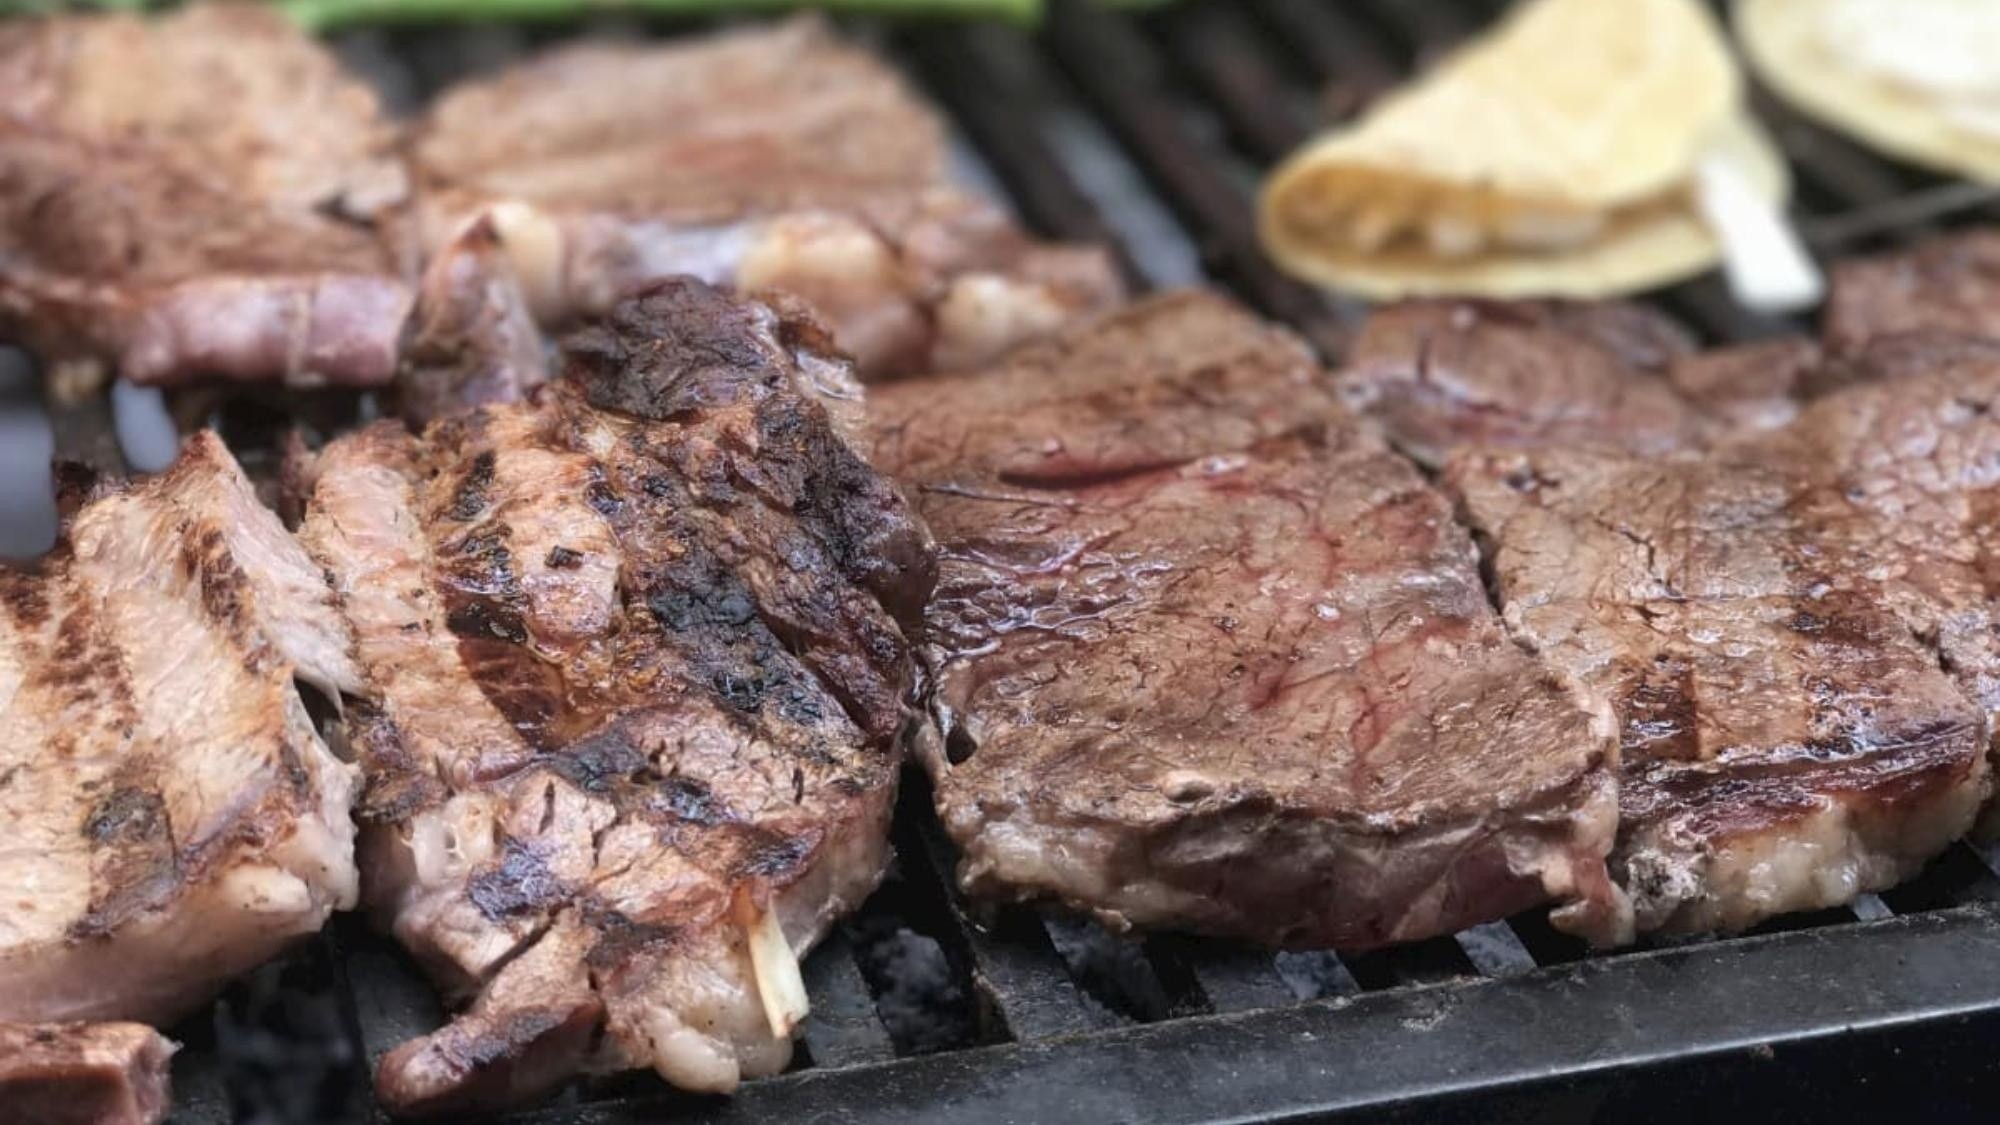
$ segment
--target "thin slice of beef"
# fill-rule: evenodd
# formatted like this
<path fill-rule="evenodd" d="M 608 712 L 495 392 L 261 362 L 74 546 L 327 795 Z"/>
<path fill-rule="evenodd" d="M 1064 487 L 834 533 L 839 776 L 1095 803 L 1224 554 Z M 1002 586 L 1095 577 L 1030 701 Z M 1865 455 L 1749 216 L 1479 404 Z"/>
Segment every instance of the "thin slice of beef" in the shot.
<path fill-rule="evenodd" d="M 501 232 L 546 323 L 602 312 L 624 294 L 659 278 L 683 273 L 748 289 L 782 290 L 808 300 L 868 375 L 966 367 L 1121 297 L 1119 281 L 1098 251 L 1045 246 L 1029 239 L 998 208 L 949 186 L 943 127 L 889 66 L 839 38 L 821 21 L 806 19 L 663 46 L 592 43 L 561 48 L 493 77 L 475 79 L 446 92 L 427 115 L 413 149 L 429 229 L 442 232 L 468 211 L 502 202 Z"/>
<path fill-rule="evenodd" d="M 30 570 L 0 569 L 0 819 L 9 836 L 0 853 L 0 885 L 9 888 L 8 909 L 0 914 L 0 1016 L 24 1022 L 129 1018 L 163 1024 L 205 1000 L 224 980 L 262 961 L 357 897 L 350 806 L 360 779 L 323 744 L 293 683 L 301 679 L 332 695 L 360 686 L 347 633 L 320 571 L 256 499 L 246 478 L 215 436 L 203 432 L 166 473 L 135 486 L 105 488 L 69 520 L 57 550 Z"/>
<path fill-rule="evenodd" d="M 108 366 L 139 383 L 166 383 L 201 377 L 283 381 L 295 385 L 388 382 L 409 300 L 399 260 L 378 225 L 406 191 L 392 131 L 367 88 L 342 73 L 332 56 L 268 7 L 243 5 L 195 6 L 151 19 L 122 13 L 13 20 L 0 29 L 0 331 L 52 361 Z"/>
<path fill-rule="evenodd" d="M 1419 300 L 1390 305 L 1369 316 L 1338 378 L 1347 405 L 1379 427 L 1398 447 L 1427 466 L 1438 466 L 1457 448 L 1588 447 L 1647 455 L 1700 447 L 1732 430 L 1771 428 L 1791 420 L 1804 383 L 1819 364 L 1817 348 L 1804 339 L 1782 339 L 1702 352 L 1678 324 L 1643 306 L 1621 302 Z"/>
<path fill-rule="evenodd" d="M 1574 450 L 1463 454 L 1447 473 L 1476 529 L 1492 542 L 1491 565 L 1513 634 L 1611 699 L 1622 731 L 1621 829 L 1611 865 L 1633 900 L 1641 931 L 1736 930 L 1779 913 L 1836 905 L 1904 879 L 1969 827 L 1989 790 L 1988 733 L 2000 689 L 2000 622 L 1991 605 L 1994 464 L 2000 464 L 2000 427 L 1989 415 L 2000 394 L 2000 364 L 1986 347 L 1953 350 L 1934 343 L 1927 372 L 1868 382 L 1816 400 L 1785 430 L 1735 439 L 1706 454 L 1659 460 Z M 1906 339 L 1892 349 L 1907 364 Z"/>
<path fill-rule="evenodd" d="M 1880 338 L 1909 333 L 1934 333 L 2000 338 L 2000 230 L 1977 229 L 1930 238 L 1912 247 L 1874 256 L 1846 260 L 1833 267 L 1831 288 L 1823 317 L 1823 330 L 1828 346 L 1837 353 L 1851 353 Z"/>
<path fill-rule="evenodd" d="M 930 542 L 895 490 L 850 443 L 860 393 L 820 330 L 800 316 L 680 279 L 644 291 L 568 342 L 566 375 L 524 404 L 488 408 L 431 426 L 420 438 L 388 423 L 333 442 L 320 456 L 303 538 L 336 580 L 369 684 L 350 721 L 368 788 L 359 813 L 369 904 L 463 1009 L 448 1027 L 390 1052 L 377 1074 L 383 1101 L 404 1113 L 495 1106 L 528 1097 L 580 1071 L 651 1067 L 680 1086 L 713 1091 L 783 1068 L 804 998 L 794 959 L 880 879 L 912 681 L 908 643 L 934 576 Z"/>
<path fill-rule="evenodd" d="M 0 1109 L 9 1125 L 160 1125 L 170 1106 L 169 1064 L 176 1046 L 145 1025 L 130 1023 L 67 1023 L 31 1025 L 0 1023 Z"/>
<path fill-rule="evenodd" d="M 961 879 L 982 895 L 1057 898 L 1117 925 L 1176 927 L 1287 945 L 1359 949 L 1435 935 L 1555 899 L 1566 925 L 1612 941 L 1629 925 L 1602 863 L 1614 830 L 1613 731 L 1558 675 L 1508 642 L 1481 586 L 1476 552 L 1441 494 L 1338 407 L 1331 380 L 1298 341 L 1210 295 L 1160 296 L 1018 353 L 994 372 L 877 387 L 878 455 L 913 487 L 944 551 L 926 642 L 939 728 L 923 747 L 943 821 L 963 851 Z"/>

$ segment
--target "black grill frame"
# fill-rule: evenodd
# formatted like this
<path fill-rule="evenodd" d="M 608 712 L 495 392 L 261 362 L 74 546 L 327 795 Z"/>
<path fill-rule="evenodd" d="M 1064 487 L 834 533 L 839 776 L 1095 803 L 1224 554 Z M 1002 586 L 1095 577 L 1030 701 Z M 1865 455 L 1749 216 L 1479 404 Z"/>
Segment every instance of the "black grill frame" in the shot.
<path fill-rule="evenodd" d="M 844 924 L 805 965 L 814 1008 L 797 1068 L 725 1099 L 683 1096 L 644 1076 L 586 1082 L 501 1120 L 516 1125 L 596 1125 L 669 1119 L 696 1122 L 1214 1122 L 1379 1119 L 1662 1120 L 1694 1113 L 1787 1118 L 1882 1110 L 1969 1121 L 1999 1100 L 2000 977 L 2000 850 L 1957 845 L 1914 882 L 1846 909 L 1783 919 L 1747 936 L 1593 955 L 1531 913 L 1466 934 L 1361 956 L 1289 962 L 1234 945 L 1165 935 L 1093 946 L 1118 968 L 1073 970 L 1057 947 L 1078 925 L 1052 913 L 968 904 L 953 889 L 953 851 L 927 810 L 927 786 L 913 771 L 897 816 L 898 884 L 862 912 L 881 926 L 909 925 L 936 940 L 973 1003 L 971 1045 L 898 1059 L 855 953 L 879 926 Z M 1031 226 L 1052 237 L 1106 242 L 1139 287 L 1194 281 L 1191 267 L 1337 358 L 1362 309 L 1282 277 L 1257 249 L 1252 206 L 1255 178 L 1333 112 L 1349 109 L 1494 16 L 1502 0 L 1186 0 L 1169 10 L 1120 15 L 1083 0 L 1055 0 L 1047 27 L 857 24 L 950 113 L 968 147 Z M 442 1018 L 434 993 L 394 945 L 348 917 L 178 1029 L 176 1125 L 246 1120 L 383 1121 L 361 1064 Z M 2000 194 L 1890 163 L 1800 119 L 1759 90 L 1754 103 L 1793 161 L 1801 226 L 1822 256 L 1875 250 L 1994 214 Z M 698 25 L 598 21 L 580 27 L 368 30 L 337 36 L 339 49 L 405 108 L 467 71 L 498 65 L 547 40 L 577 33 L 660 34 Z M 1656 301 L 1714 342 L 1759 338 L 1811 326 L 1741 311 L 1712 276 L 1658 294 Z M 46 404 L 59 456 L 122 469 L 108 398 L 62 403 Z M 218 421 L 253 470 L 270 452 L 272 407 L 179 396 L 181 416 Z M 368 407 L 333 397 L 282 409 L 337 428 Z"/>

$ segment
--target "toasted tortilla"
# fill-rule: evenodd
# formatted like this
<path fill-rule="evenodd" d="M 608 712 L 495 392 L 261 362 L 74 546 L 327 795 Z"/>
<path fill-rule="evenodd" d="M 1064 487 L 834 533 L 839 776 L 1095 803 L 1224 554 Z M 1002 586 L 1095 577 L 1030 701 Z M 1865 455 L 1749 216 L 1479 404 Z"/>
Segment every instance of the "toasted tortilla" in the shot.
<path fill-rule="evenodd" d="M 1822 22 L 1828 9 L 1827 0 L 1737 0 L 1733 14 L 1736 30 L 1752 66 L 1766 83 L 1802 112 L 1887 154 L 1937 170 L 1982 181 L 2000 182 L 2000 137 L 1953 119 L 1949 104 L 1934 91 L 1917 88 L 1844 59 L 1825 39 Z M 1896 34 L 1893 22 L 1885 21 L 1882 34 Z M 1993 20 L 2000 23 L 2000 4 L 1994 4 Z M 2000 58 L 1995 58 L 1996 78 L 2000 78 Z"/>
<path fill-rule="evenodd" d="M 1742 82 L 1715 19 L 1697 0 L 1536 0 L 1517 9 L 1498 29 L 1451 56 L 1416 83 L 1384 100 L 1359 123 L 1316 140 L 1278 170 L 1265 191 L 1261 221 L 1265 245 L 1285 269 L 1315 282 L 1373 297 L 1436 294 L 1601 296 L 1633 292 L 1699 273 L 1718 262 L 1722 248 L 1696 211 L 1688 188 L 1697 159 L 1715 145 L 1731 151 L 1760 194 L 1781 203 L 1789 188 L 1782 160 L 1768 140 L 1741 112 Z M 1410 215 L 1466 216 L 1486 232 L 1484 245 L 1470 253 L 1447 256 L 1407 233 L 1369 249 L 1326 219 L 1331 212 L 1347 224 L 1363 205 Z M 1575 245 L 1528 248 L 1503 244 L 1491 234 L 1493 225 L 1527 213 L 1602 227 Z"/>
<path fill-rule="evenodd" d="M 1683 280 L 1713 268 L 1721 260 L 1721 245 L 1685 193 L 1675 193 L 1657 203 L 1619 213 L 1595 239 L 1574 249 L 1560 252 L 1504 252 L 1496 248 L 1466 259 L 1441 258 L 1420 245 L 1406 244 L 1369 254 L 1326 240 L 1300 238 L 1279 220 L 1268 196 L 1261 220 L 1264 245 L 1281 267 L 1305 280 L 1376 300 L 1435 295 L 1476 295 L 1503 298 L 1538 296 L 1592 298 L 1629 294 Z M 1766 133 L 1744 114 L 1726 122 L 1714 143 L 1727 149 L 1759 194 L 1779 206 L 1789 197 L 1790 181 L 1784 159 Z"/>

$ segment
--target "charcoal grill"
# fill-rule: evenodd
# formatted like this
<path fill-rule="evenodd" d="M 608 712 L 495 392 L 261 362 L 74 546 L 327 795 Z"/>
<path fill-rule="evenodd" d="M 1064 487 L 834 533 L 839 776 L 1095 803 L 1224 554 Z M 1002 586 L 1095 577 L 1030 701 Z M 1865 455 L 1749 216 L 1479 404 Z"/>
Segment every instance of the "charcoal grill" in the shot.
<path fill-rule="evenodd" d="M 506 1125 L 613 1125 L 631 1122 L 1296 1122 L 1330 1120 L 1685 1120 L 1691 1114 L 1817 1119 L 1886 1111 L 1932 1119 L 1990 1120 L 2000 1082 L 2000 852 L 1959 844 L 1909 884 L 1844 909 L 1784 918 L 1749 935 L 1592 955 L 1532 913 L 1444 938 L 1361 956 L 1271 953 L 1170 935 L 1119 941 L 1076 919 L 1023 907 L 984 912 L 952 889 L 953 851 L 928 815 L 924 779 L 911 774 L 896 825 L 899 864 L 886 887 L 806 961 L 814 1012 L 792 1071 L 720 1100 L 678 1094 L 644 1074 L 582 1081 Z M 1258 173 L 1310 133 L 1493 17 L 1502 0 L 1196 0 L 1135 16 L 1057 0 L 1046 28 L 857 25 L 952 113 L 972 179 L 986 181 L 1046 235 L 1108 242 L 1134 283 L 1152 288 L 1211 279 L 1337 356 L 1360 310 L 1281 277 L 1258 252 L 1250 206 Z M 387 1120 L 369 1095 L 367 1062 L 443 1018 L 432 992 L 395 946 L 346 917 L 324 934 L 230 990 L 209 1014 L 176 1028 L 177 1123 Z M 1996 214 L 1996 194 L 1887 163 L 1789 114 L 1760 93 L 1756 104 L 1795 163 L 1798 214 L 1810 242 L 1826 255 L 1865 252 Z M 686 27 L 595 21 L 581 27 L 372 30 L 340 36 L 340 51 L 402 105 L 562 34 L 670 34 Z M 158 462 L 130 395 L 61 402 L 1 368 L 0 451 L 39 460 L 44 447 L 109 468 Z M 182 396 L 176 415 L 218 424 L 253 473 L 270 468 L 276 424 L 294 417 L 337 428 L 369 413 L 366 400 L 208 401 Z M 1742 311 L 1712 277 L 1660 293 L 1658 303 L 1715 342 L 1760 337 L 1806 326 Z M 17 554 L 46 540 L 42 479 L 17 466 L 0 470 L 0 524 Z"/>

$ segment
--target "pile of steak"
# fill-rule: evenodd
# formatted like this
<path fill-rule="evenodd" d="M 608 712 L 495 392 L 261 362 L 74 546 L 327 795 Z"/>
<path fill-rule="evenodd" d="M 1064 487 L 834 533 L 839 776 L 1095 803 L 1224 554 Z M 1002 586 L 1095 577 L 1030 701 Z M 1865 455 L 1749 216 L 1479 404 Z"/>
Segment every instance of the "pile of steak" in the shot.
<path fill-rule="evenodd" d="M 33 570 L 0 570 L 0 818 L 9 830 L 0 865 L 10 904 L 0 916 L 0 1017 L 21 1022 L 103 1019 L 167 1022 L 207 999 L 228 978 L 261 962 L 356 899 L 350 808 L 359 780 L 322 742 L 293 683 L 300 679 L 332 694 L 359 686 L 346 632 L 319 571 L 264 507 L 217 438 L 198 434 L 173 468 L 141 485 L 103 491 L 69 519 L 61 546 Z"/>
<path fill-rule="evenodd" d="M 465 215 L 492 208 L 534 308 L 546 323 L 600 312 L 637 286 L 678 273 L 753 290 L 780 290 L 809 302 L 865 376 L 966 368 L 1121 298 L 1121 285 L 1104 254 L 1032 242 L 996 205 L 950 187 L 943 126 L 880 59 L 839 39 L 819 20 L 803 19 L 669 46 L 583 43 L 444 92 L 418 128 L 412 151 L 427 231 L 453 231 Z"/>
<path fill-rule="evenodd" d="M 525 404 L 489 408 L 432 425 L 420 438 L 388 423 L 336 441 L 320 455 L 303 540 L 332 576 L 357 641 L 366 701 L 350 708 L 353 743 L 366 776 L 360 853 L 369 904 L 464 1009 L 446 1028 L 391 1052 L 377 1074 L 383 1101 L 408 1113 L 507 1104 L 582 1070 L 650 1066 L 681 1087 L 717 1091 L 783 1067 L 804 1001 L 795 958 L 879 880 L 913 679 L 908 645 L 934 578 L 930 542 L 896 490 L 857 453 L 859 390 L 823 332 L 794 308 L 767 306 L 683 278 L 647 289 L 568 341 L 565 376 Z"/>
<path fill-rule="evenodd" d="M 399 262 L 377 226 L 405 194 L 405 172 L 373 93 L 341 72 L 332 56 L 268 7 L 196 6 L 151 20 L 125 14 L 10 20 L 0 27 L 0 330 L 51 362 L 107 367 L 139 383 L 165 383 L 200 377 L 283 381 L 292 385 L 386 383 L 393 375 L 410 294 Z"/>
<path fill-rule="evenodd" d="M 1602 863 L 1615 829 L 1614 747 L 1609 716 L 1587 706 L 1561 677 L 1508 642 L 1480 584 L 1477 553 L 1441 494 L 1340 409 L 1330 380 L 1298 341 L 1210 295 L 1188 293 L 1154 298 L 1020 352 L 987 374 L 887 384 L 871 396 L 879 460 L 906 481 L 940 541 L 943 561 L 925 642 L 939 728 L 923 750 L 945 824 L 964 852 L 962 879 L 977 892 L 1058 898 L 1115 924 L 1178 927 L 1287 945 L 1360 949 L 1443 933 L 1554 899 L 1564 924 L 1607 941 L 1624 937 L 1630 923 Z"/>
<path fill-rule="evenodd" d="M 157 1125 L 169 1108 L 169 1063 L 175 1047 L 147 1026 L 132 1023 L 27 1025 L 0 1023 L 0 1106 L 6 1109 L 6 1120 L 27 1125 Z"/>

